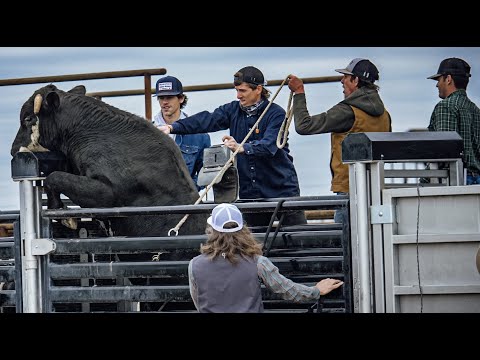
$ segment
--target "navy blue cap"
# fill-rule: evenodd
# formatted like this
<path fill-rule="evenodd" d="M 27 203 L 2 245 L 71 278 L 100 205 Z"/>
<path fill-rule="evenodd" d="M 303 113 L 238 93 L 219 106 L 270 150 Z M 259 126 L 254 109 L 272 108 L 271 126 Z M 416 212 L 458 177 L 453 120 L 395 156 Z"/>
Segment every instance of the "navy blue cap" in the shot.
<path fill-rule="evenodd" d="M 173 96 L 178 95 L 183 93 L 183 88 L 182 84 L 176 77 L 170 76 L 165 77 L 161 78 L 157 81 L 156 86 L 156 94 L 152 96 Z"/>

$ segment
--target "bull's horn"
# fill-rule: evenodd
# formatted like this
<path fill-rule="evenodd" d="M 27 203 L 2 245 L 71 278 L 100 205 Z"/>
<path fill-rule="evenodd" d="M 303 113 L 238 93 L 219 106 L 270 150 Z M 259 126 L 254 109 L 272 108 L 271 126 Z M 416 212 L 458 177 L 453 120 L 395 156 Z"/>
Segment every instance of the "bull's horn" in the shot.
<path fill-rule="evenodd" d="M 43 99 L 41 94 L 37 94 L 35 97 L 34 102 L 34 114 L 37 115 L 38 115 L 39 112 L 41 107 L 42 101 Z"/>

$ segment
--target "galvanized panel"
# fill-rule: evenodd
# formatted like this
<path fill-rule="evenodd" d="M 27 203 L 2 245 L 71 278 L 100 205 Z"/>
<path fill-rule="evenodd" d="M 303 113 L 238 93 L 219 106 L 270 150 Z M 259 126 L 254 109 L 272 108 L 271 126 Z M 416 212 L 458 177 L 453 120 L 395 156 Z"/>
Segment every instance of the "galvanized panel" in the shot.
<path fill-rule="evenodd" d="M 456 186 L 442 188 L 394 189 L 384 190 L 384 202 L 392 205 L 395 210 L 394 223 L 384 225 L 385 235 L 385 292 L 387 312 L 480 312 L 480 277 L 475 264 L 475 255 L 480 245 L 480 186 Z"/>

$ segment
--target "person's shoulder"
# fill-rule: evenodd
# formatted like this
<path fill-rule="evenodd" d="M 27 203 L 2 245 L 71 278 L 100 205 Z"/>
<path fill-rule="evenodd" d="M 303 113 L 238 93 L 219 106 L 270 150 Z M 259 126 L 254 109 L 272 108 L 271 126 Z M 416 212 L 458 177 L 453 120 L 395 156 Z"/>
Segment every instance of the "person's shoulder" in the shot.
<path fill-rule="evenodd" d="M 204 255 L 200 254 L 192 258 L 189 262 L 191 264 L 196 261 Z"/>
<path fill-rule="evenodd" d="M 270 263 L 272 262 L 266 257 L 262 255 L 256 255 L 256 260 L 257 264 L 261 264 Z"/>
<path fill-rule="evenodd" d="M 439 100 L 435 106 L 434 110 L 439 111 L 437 110 L 446 109 L 451 105 L 451 98 L 447 98 Z"/>
<path fill-rule="evenodd" d="M 220 106 L 219 107 L 219 108 L 236 109 L 240 109 L 240 105 L 238 100 L 231 100 L 233 101 L 224 104 Z"/>
<path fill-rule="evenodd" d="M 284 116 L 286 112 L 284 108 L 278 104 L 276 103 L 272 103 L 269 108 L 267 113 L 271 115 L 272 116 L 280 116 L 278 115 Z M 267 100 L 267 104 L 264 109 L 268 106 L 268 102 Z"/>

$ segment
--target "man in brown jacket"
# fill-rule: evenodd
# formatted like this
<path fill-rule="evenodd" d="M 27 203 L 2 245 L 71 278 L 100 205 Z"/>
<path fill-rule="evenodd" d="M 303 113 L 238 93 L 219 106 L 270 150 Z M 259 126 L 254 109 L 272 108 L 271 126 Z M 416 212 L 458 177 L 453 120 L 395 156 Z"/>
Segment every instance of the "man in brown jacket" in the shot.
<path fill-rule="evenodd" d="M 330 190 L 338 194 L 348 193 L 348 165 L 342 163 L 342 141 L 349 133 L 358 132 L 383 132 L 392 131 L 390 114 L 385 108 L 378 92 L 379 87 L 373 83 L 378 79 L 378 69 L 370 60 L 358 58 L 352 60 L 345 69 L 334 70 L 344 75 L 341 81 L 343 88 L 344 100 L 340 102 L 327 111 L 317 115 L 309 115 L 303 81 L 294 75 L 289 75 L 288 87 L 294 92 L 293 103 L 293 112 L 295 124 L 295 130 L 301 135 L 307 135 L 331 133 L 331 152 L 330 167 L 332 174 L 332 185 Z"/>
<path fill-rule="evenodd" d="M 357 58 L 351 61 L 345 69 L 338 69 L 334 70 L 344 75 L 341 81 L 343 88 L 344 100 L 340 102 L 327 111 L 317 115 L 310 115 L 307 108 L 305 91 L 303 81 L 294 75 L 289 75 L 289 89 L 294 92 L 293 109 L 295 128 L 298 134 L 305 135 L 331 133 L 331 155 L 330 166 L 332 175 L 331 190 L 338 194 L 349 194 L 349 176 L 348 165 L 342 163 L 341 146 L 342 141 L 349 133 L 360 132 L 391 132 L 391 118 L 384 105 L 378 93 L 379 87 L 373 83 L 379 79 L 379 72 L 375 65 L 367 59 Z"/>

